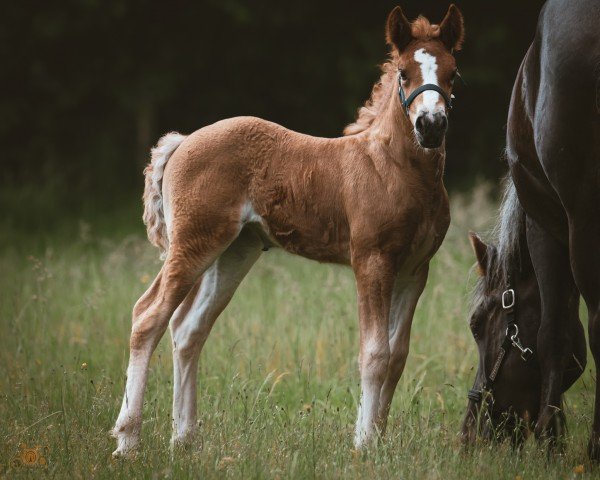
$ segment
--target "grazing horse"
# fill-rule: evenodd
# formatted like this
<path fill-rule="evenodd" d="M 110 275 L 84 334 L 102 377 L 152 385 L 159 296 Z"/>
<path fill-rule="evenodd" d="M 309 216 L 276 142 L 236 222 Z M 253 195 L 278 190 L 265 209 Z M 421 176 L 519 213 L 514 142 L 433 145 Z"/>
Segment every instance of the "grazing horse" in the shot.
<path fill-rule="evenodd" d="M 586 352 L 585 339 L 577 314 L 580 295 L 585 299 L 589 315 L 589 342 L 598 372 L 600 365 L 600 32 L 598 28 L 600 4 L 597 0 L 549 0 L 541 12 L 535 37 L 520 67 L 512 94 L 507 127 L 507 153 L 511 180 L 501 219 L 499 249 L 487 246 L 476 235 L 471 238 L 482 275 L 477 291 L 471 324 L 480 351 L 480 362 L 474 389 L 469 394 L 469 405 L 462 432 L 467 439 L 474 438 L 476 417 L 480 416 L 482 402 L 492 404 L 492 418 L 510 411 L 533 424 L 537 439 L 548 440 L 551 447 L 565 428 L 560 396 L 580 374 L 585 364 Z M 596 382 L 595 412 L 588 453 L 595 459 L 600 459 L 600 383 Z"/>
<path fill-rule="evenodd" d="M 495 229 L 496 244 L 487 244 L 473 232 L 469 237 L 477 259 L 477 269 L 480 275 L 473 294 L 470 327 L 479 351 L 479 364 L 473 389 L 469 391 L 469 403 L 463 426 L 464 441 L 473 442 L 479 433 L 483 438 L 494 439 L 510 438 L 516 445 L 526 438 L 538 419 L 542 379 L 537 353 L 537 339 L 540 328 L 540 293 L 530 253 L 526 229 L 526 214 L 518 199 L 514 183 L 509 175 L 506 180 L 506 185 L 498 223 Z M 565 327 L 561 357 L 564 370 L 560 392 L 565 392 L 581 375 L 586 364 L 587 347 L 583 327 L 579 318 L 579 292 L 572 288 L 566 310 Z"/>
<path fill-rule="evenodd" d="M 196 381 L 199 355 L 212 326 L 263 249 L 278 247 L 317 261 L 350 265 L 355 273 L 359 308 L 361 397 L 354 442 L 358 448 L 384 429 L 389 407 L 407 358 L 412 317 L 427 278 L 429 261 L 440 246 L 449 225 L 448 197 L 443 182 L 445 155 L 444 141 L 456 67 L 453 52 L 463 44 L 463 17 L 453 4 L 439 26 L 421 17 L 411 24 L 398 6 L 390 14 L 385 28 L 391 57 L 382 67 L 382 76 L 355 122 L 344 129 L 345 137 L 329 139 L 307 136 L 258 118 L 240 117 L 221 121 L 186 136 L 173 133 L 164 136 L 152 152 L 151 162 L 145 172 L 144 217 L 150 241 L 164 251 L 164 264 L 150 287 L 134 306 L 125 392 L 121 410 L 112 433 L 117 439 L 116 457 L 132 451 L 140 440 L 143 398 L 151 355 L 170 322 L 174 368 L 173 430 L 172 445 L 190 441 L 196 427 Z"/>

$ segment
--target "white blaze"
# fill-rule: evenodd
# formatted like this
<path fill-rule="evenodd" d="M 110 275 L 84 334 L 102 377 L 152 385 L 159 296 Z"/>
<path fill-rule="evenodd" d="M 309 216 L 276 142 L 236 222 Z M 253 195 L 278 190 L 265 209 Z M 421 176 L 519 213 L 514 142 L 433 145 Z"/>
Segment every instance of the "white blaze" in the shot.
<path fill-rule="evenodd" d="M 437 75 L 437 67 L 436 57 L 426 52 L 424 48 L 421 48 L 415 51 L 414 56 L 415 61 L 419 63 L 423 80 L 423 84 L 434 84 L 439 86 Z M 434 91 L 429 90 L 422 93 L 422 105 L 419 106 L 417 114 L 423 111 L 431 115 L 435 112 L 437 103 L 440 101 L 440 94 Z"/>

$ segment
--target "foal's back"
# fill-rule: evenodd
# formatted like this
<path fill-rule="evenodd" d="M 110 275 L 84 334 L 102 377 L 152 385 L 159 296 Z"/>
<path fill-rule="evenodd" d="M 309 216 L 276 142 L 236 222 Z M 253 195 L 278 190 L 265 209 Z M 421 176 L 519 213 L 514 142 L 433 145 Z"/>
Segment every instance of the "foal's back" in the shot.
<path fill-rule="evenodd" d="M 224 218 L 230 218 L 233 223 L 238 222 L 255 224 L 260 228 L 266 244 L 273 241 L 290 251 L 321 261 L 348 263 L 349 230 L 343 203 L 344 171 L 350 170 L 347 161 L 361 157 L 354 142 L 346 138 L 329 139 L 311 136 L 292 131 L 272 122 L 253 117 L 236 117 L 221 121 L 198 130 L 186 138 L 170 159 L 165 170 L 164 182 L 165 204 L 180 217 L 171 218 L 173 225 L 171 230 L 175 235 L 180 229 L 201 228 L 209 230 L 207 212 L 215 211 L 215 220 L 222 222 Z M 196 217 L 204 226 L 189 227 L 191 217 Z"/>

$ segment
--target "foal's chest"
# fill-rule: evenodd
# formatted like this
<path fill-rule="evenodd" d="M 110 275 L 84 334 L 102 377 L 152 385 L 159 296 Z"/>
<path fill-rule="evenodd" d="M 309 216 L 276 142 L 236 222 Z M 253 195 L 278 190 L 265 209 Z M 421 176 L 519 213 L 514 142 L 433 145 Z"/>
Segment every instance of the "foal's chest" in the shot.
<path fill-rule="evenodd" d="M 429 262 L 441 245 L 449 226 L 450 218 L 448 199 L 445 189 L 434 196 L 433 201 L 421 204 L 418 210 L 419 214 L 415 216 L 414 229 L 409 243 L 399 253 L 399 259 L 401 263 L 400 269 L 409 274 L 413 274 L 423 265 Z"/>

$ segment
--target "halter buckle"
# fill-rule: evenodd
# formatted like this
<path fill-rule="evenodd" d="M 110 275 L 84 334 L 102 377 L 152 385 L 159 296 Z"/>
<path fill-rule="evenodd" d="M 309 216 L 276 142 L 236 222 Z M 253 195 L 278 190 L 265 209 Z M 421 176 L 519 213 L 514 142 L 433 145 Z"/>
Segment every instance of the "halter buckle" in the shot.
<path fill-rule="evenodd" d="M 502 308 L 506 310 L 514 307 L 516 298 L 514 289 L 509 288 L 502 293 Z"/>

